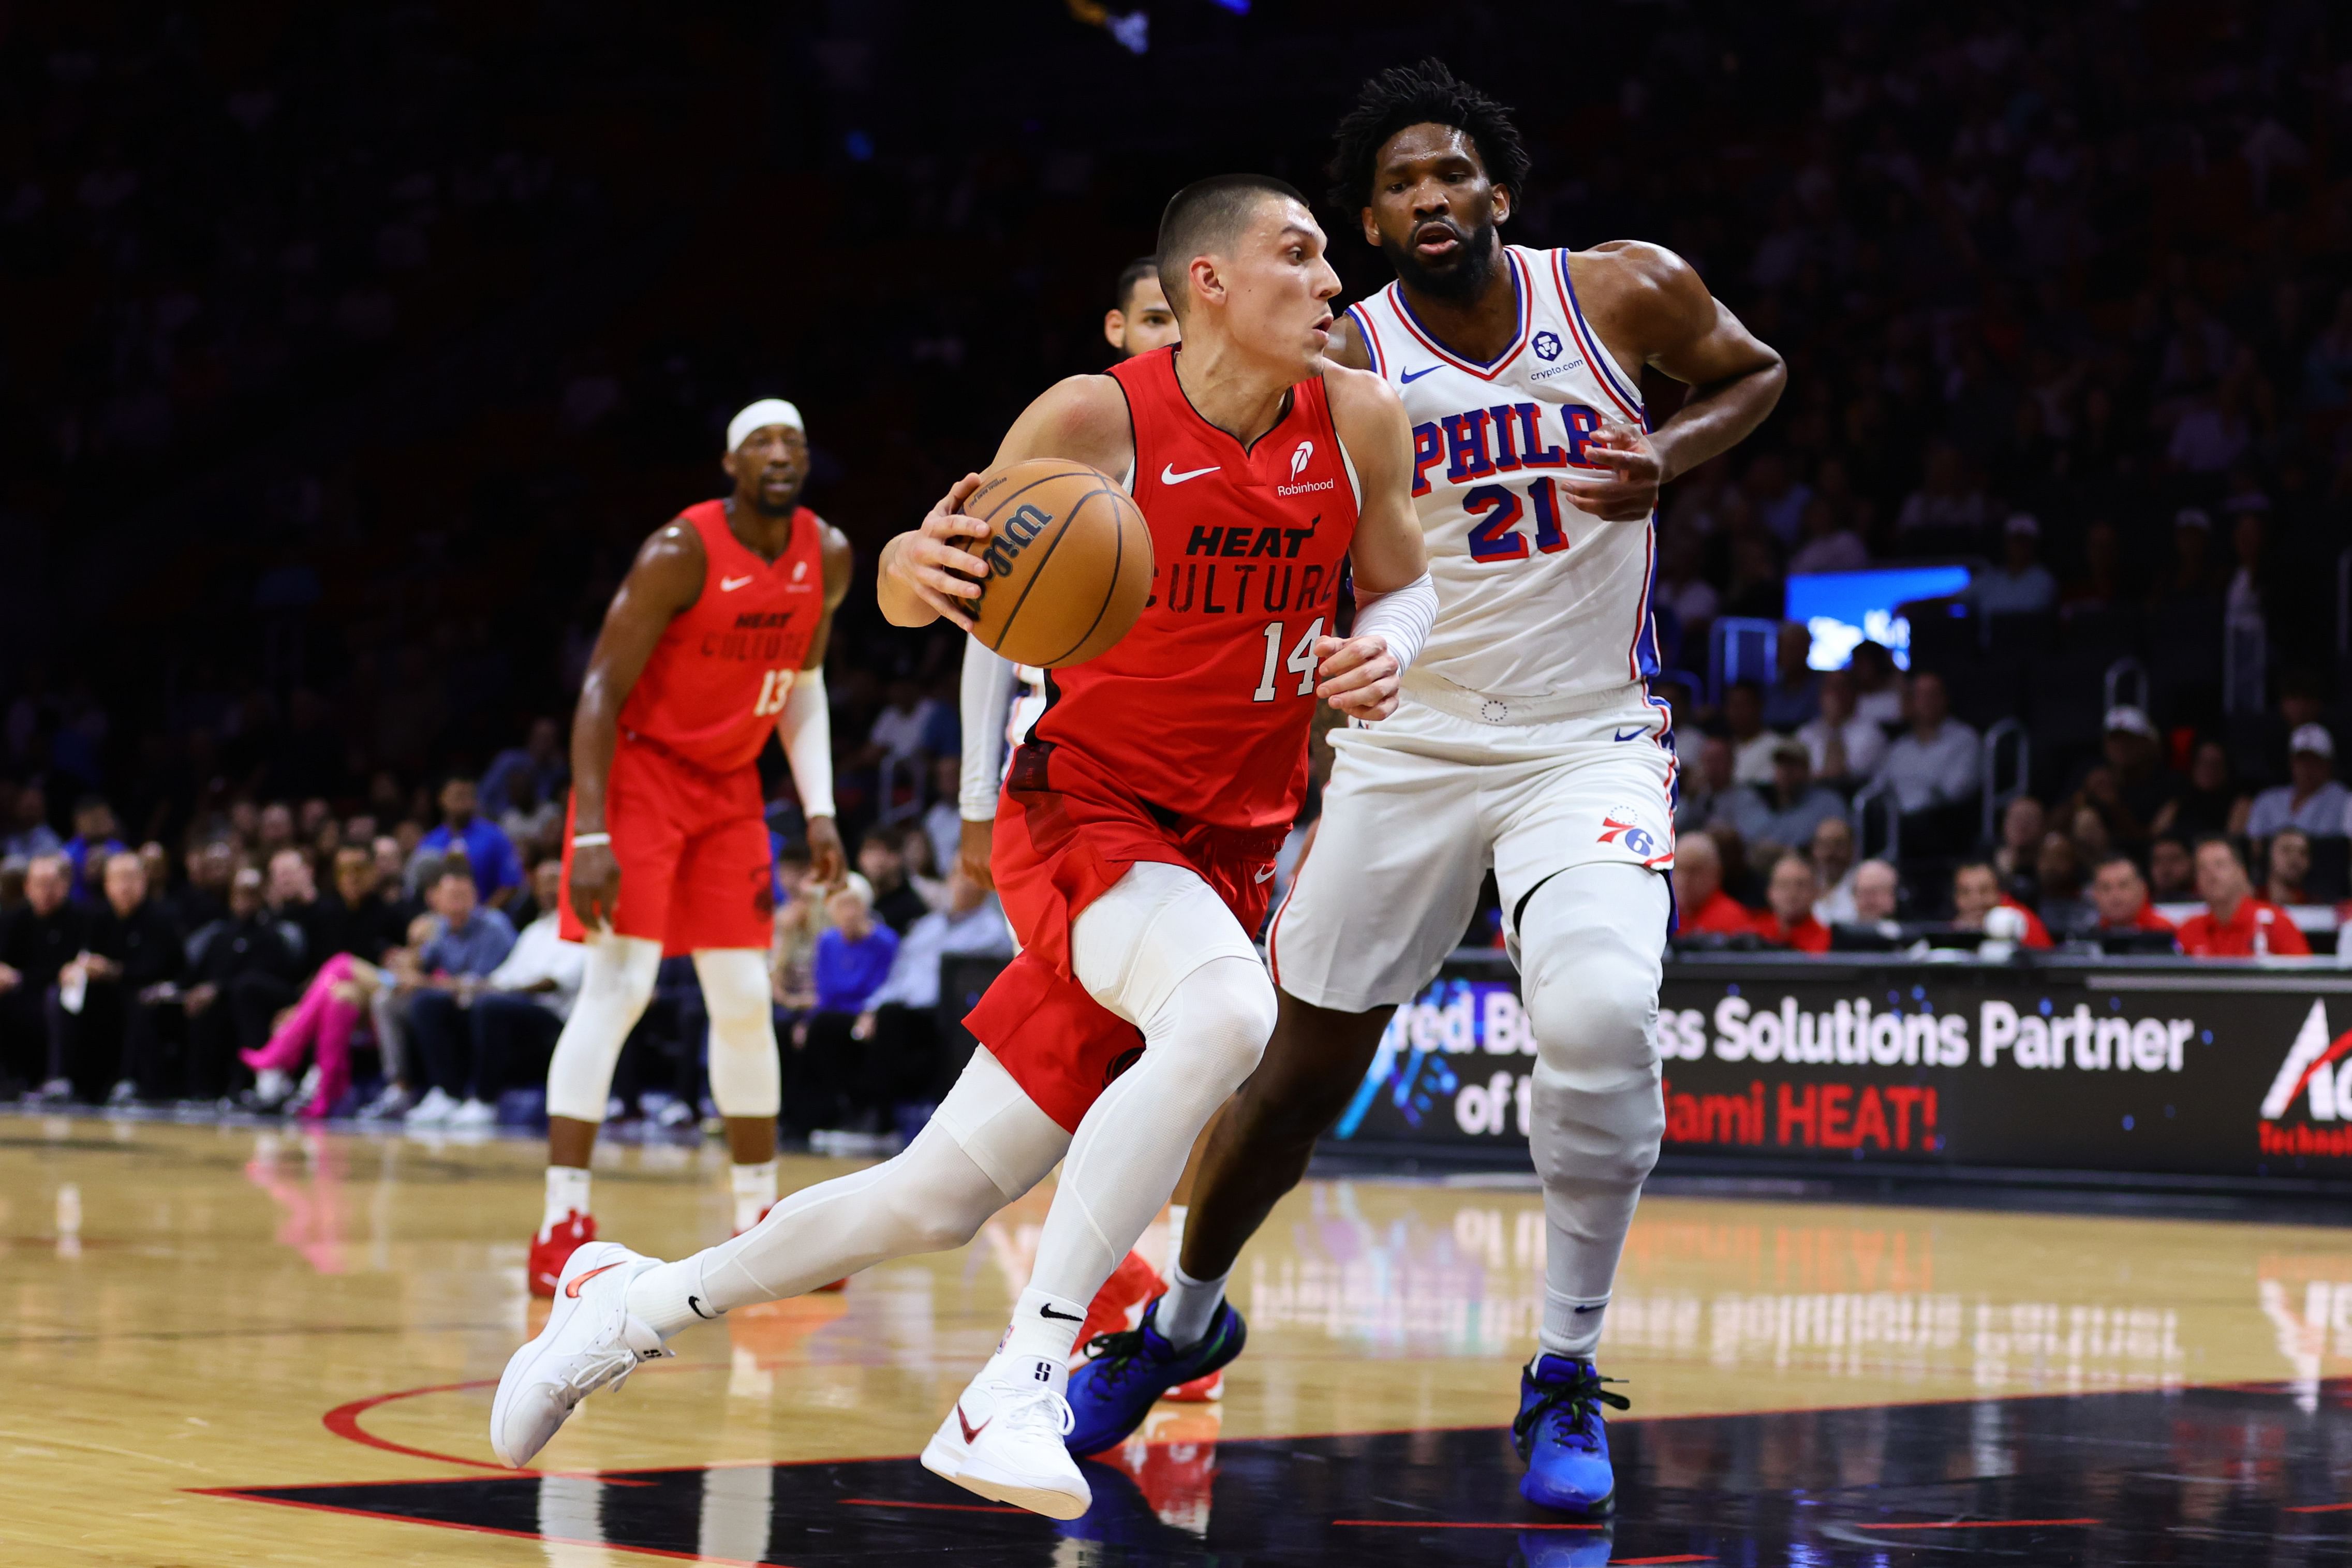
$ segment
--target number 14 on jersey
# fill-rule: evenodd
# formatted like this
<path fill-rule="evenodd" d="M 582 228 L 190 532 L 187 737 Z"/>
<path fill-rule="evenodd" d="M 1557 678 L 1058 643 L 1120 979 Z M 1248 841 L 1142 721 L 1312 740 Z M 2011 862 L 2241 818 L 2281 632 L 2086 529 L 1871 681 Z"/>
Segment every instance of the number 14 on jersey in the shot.
<path fill-rule="evenodd" d="M 1323 635 L 1324 617 L 1316 617 L 1284 658 L 1285 623 L 1268 623 L 1263 632 L 1266 646 L 1261 682 L 1253 694 L 1254 701 L 1271 702 L 1278 696 L 1277 680 L 1283 668 L 1300 676 L 1295 696 L 1311 696 L 1314 689 L 1318 662 L 1312 651 L 1315 642 Z"/>

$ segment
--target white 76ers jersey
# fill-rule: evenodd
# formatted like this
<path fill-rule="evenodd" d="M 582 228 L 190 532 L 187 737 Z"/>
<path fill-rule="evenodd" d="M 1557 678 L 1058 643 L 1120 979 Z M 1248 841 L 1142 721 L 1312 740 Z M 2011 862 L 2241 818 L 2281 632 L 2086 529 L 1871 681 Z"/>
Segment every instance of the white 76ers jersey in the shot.
<path fill-rule="evenodd" d="M 1612 360 L 1579 310 L 1564 251 L 1504 247 L 1517 300 L 1517 331 L 1497 360 L 1483 365 L 1444 347 L 1415 319 L 1397 283 L 1350 308 L 1375 370 L 1400 393 L 1413 427 L 1413 493 L 1440 605 L 1433 629 L 1409 678 L 1429 673 L 1484 696 L 1527 699 L 1571 697 L 1622 686 L 1656 673 L 1659 665 L 1649 605 L 1655 521 L 1606 522 L 1572 506 L 1558 482 L 1569 474 L 1609 471 L 1583 461 L 1585 444 L 1606 418 L 1647 428 L 1635 381 Z"/>

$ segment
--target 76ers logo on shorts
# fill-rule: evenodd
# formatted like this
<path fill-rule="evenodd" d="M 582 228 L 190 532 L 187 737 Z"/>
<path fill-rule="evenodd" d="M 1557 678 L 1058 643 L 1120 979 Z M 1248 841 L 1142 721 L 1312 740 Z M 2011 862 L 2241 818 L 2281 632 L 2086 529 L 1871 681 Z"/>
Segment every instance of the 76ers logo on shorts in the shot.
<path fill-rule="evenodd" d="M 1622 805 L 1611 808 L 1603 815 L 1601 832 L 1597 841 L 1605 844 L 1618 844 L 1646 864 L 1664 858 L 1657 838 L 1643 823 L 1642 816 L 1635 808 Z"/>

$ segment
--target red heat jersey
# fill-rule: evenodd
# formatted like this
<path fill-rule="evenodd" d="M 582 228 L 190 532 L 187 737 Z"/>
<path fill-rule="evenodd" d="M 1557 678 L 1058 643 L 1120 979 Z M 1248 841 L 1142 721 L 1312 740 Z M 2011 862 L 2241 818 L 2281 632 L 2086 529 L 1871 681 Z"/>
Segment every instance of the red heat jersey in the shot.
<path fill-rule="evenodd" d="M 740 543 L 728 524 L 725 501 L 715 500 L 689 507 L 678 519 L 697 531 L 705 550 L 706 574 L 700 595 L 665 630 L 620 712 L 621 728 L 712 773 L 733 772 L 754 763 L 805 658 L 824 608 L 823 524 L 806 507 L 794 510 L 790 544 L 772 563 Z"/>
<path fill-rule="evenodd" d="M 1129 401 L 1136 458 L 1130 490 L 1151 531 L 1156 564 L 1153 592 L 1137 626 L 1105 655 L 1046 676 L 1048 700 L 1030 736 L 1097 761 L 1144 801 L 1197 822 L 1239 829 L 1289 824 L 1303 797 L 1315 679 L 1314 640 L 1332 632 L 1338 590 L 1359 514 L 1355 489 L 1330 418 L 1325 386 L 1319 376 L 1297 383 L 1282 420 L 1249 447 L 1195 412 L 1176 379 L 1174 349 L 1157 350 L 1111 367 Z"/>

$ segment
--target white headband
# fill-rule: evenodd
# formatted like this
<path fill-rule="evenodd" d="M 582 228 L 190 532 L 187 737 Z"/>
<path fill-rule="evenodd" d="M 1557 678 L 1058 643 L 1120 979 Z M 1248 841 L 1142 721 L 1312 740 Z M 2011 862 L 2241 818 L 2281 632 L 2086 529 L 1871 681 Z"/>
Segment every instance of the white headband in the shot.
<path fill-rule="evenodd" d="M 800 412 L 793 403 L 775 398 L 763 398 L 750 405 L 735 416 L 729 425 L 727 435 L 729 453 L 737 450 L 754 431 L 772 426 L 786 426 L 805 435 L 805 428 Z"/>

